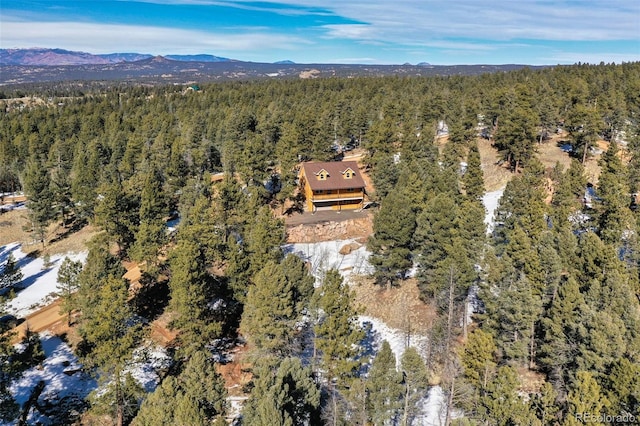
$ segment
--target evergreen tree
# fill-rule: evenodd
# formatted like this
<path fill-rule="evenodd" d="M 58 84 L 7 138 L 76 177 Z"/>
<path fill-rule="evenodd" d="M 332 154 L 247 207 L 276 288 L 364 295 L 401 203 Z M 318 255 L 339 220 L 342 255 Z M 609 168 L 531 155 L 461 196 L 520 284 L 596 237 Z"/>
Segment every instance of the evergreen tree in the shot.
<path fill-rule="evenodd" d="M 600 236 L 604 242 L 620 245 L 623 239 L 623 234 L 631 229 L 633 222 L 632 212 L 630 210 L 629 191 L 626 168 L 620 159 L 619 152 L 616 142 L 612 141 L 607 151 L 602 157 L 600 164 L 602 169 L 598 183 L 598 196 L 601 201 L 598 207 L 599 213 L 599 220 Z"/>
<path fill-rule="evenodd" d="M 119 377 L 118 382 L 114 381 L 107 383 L 105 387 L 89 395 L 90 406 L 89 413 L 101 416 L 114 417 L 114 407 L 117 407 L 116 412 L 116 424 L 128 424 L 137 414 L 144 391 L 140 384 L 134 379 L 130 372 L 126 372 L 123 377 Z"/>
<path fill-rule="evenodd" d="M 329 383 L 336 383 L 338 387 L 346 386 L 348 379 L 354 375 L 358 364 L 358 357 L 360 353 L 359 344 L 364 335 L 357 323 L 358 310 L 354 307 L 353 295 L 348 285 L 344 284 L 342 278 L 337 270 L 330 270 L 326 272 L 320 292 L 318 307 L 322 313 L 320 320 L 315 327 L 315 346 L 321 355 L 322 365 Z"/>
<path fill-rule="evenodd" d="M 262 360 L 254 371 L 253 388 L 250 397 L 243 410 L 243 425 L 270 426 L 276 424 L 286 426 L 291 426 L 317 423 L 320 405 L 320 391 L 309 368 L 303 366 L 299 358 L 285 358 L 279 361 L 267 358 Z"/>
<path fill-rule="evenodd" d="M 258 211 L 255 217 L 251 220 L 248 233 L 246 237 L 246 248 L 250 256 L 251 265 L 250 269 L 253 275 L 261 270 L 270 260 L 278 264 L 283 257 L 282 248 L 281 248 L 285 241 L 285 237 L 284 222 L 274 217 L 271 211 L 267 206 L 263 206 Z"/>
<path fill-rule="evenodd" d="M 523 397 L 518 392 L 520 385 L 517 373 L 512 367 L 505 366 L 499 368 L 494 379 L 488 383 L 485 393 L 481 396 L 480 417 L 483 421 L 493 425 L 501 426 L 530 424 L 532 417 L 527 403 Z"/>
<path fill-rule="evenodd" d="M 293 254 L 288 254 L 281 263 L 286 280 L 292 285 L 292 294 L 295 305 L 295 311 L 298 316 L 302 315 L 309 307 L 313 295 L 314 289 L 315 278 L 310 274 L 306 264 L 301 258 Z"/>
<path fill-rule="evenodd" d="M 590 150 L 595 144 L 603 128 L 603 122 L 596 108 L 595 104 L 591 103 L 580 102 L 575 104 L 569 113 L 565 124 L 573 140 L 574 152 L 580 156 L 582 164 L 585 164 L 587 158 Z"/>
<path fill-rule="evenodd" d="M 5 288 L 13 288 L 21 282 L 23 278 L 23 274 L 12 253 L 8 253 L 5 263 L 1 272 L 0 273 L 0 289 Z"/>
<path fill-rule="evenodd" d="M 139 219 L 137 216 L 138 211 L 138 207 L 132 198 L 126 192 L 117 177 L 114 182 L 102 184 L 98 190 L 101 196 L 94 207 L 95 219 L 95 223 L 107 232 L 107 233 L 118 245 L 119 249 L 126 249 L 133 243 L 135 232 Z"/>
<path fill-rule="evenodd" d="M 501 115 L 499 125 L 494 135 L 495 143 L 501 151 L 503 151 L 507 160 L 512 166 L 513 171 L 517 173 L 519 172 L 521 164 L 526 163 L 532 158 L 535 152 L 536 134 L 536 120 L 534 112 L 526 105 L 518 105 L 513 108 L 505 112 Z"/>
<path fill-rule="evenodd" d="M 402 191 L 392 191 L 383 201 L 380 209 L 374 217 L 373 225 L 374 235 L 369 238 L 368 245 L 372 253 L 370 261 L 375 268 L 376 283 L 393 285 L 399 279 L 404 279 L 406 273 L 412 266 L 411 254 L 412 238 L 415 228 L 415 216 L 407 198 Z"/>
<path fill-rule="evenodd" d="M 162 175 L 156 170 L 151 170 L 145 174 L 141 195 L 139 215 L 139 226 L 135 236 L 135 241 L 130 251 L 132 258 L 139 262 L 146 261 L 150 267 L 158 263 L 157 254 L 158 250 L 166 239 L 166 227 L 163 218 L 165 211 L 165 204 L 162 187 L 163 181 Z"/>
<path fill-rule="evenodd" d="M 572 426 L 581 424 L 587 422 L 601 425 L 606 423 L 597 420 L 603 415 L 606 414 L 610 404 L 606 397 L 602 394 L 601 388 L 591 373 L 586 371 L 577 371 L 575 381 L 571 386 L 567 399 L 569 409 L 565 419 L 565 424 Z"/>
<path fill-rule="evenodd" d="M 401 406 L 403 393 L 402 384 L 402 374 L 396 370 L 396 359 L 388 342 L 385 340 L 373 361 L 368 376 L 367 384 L 368 396 L 368 410 L 374 425 L 383 425 L 390 422 L 394 424 L 397 420 Z"/>
<path fill-rule="evenodd" d="M 122 277 L 126 271 L 118 258 L 110 253 L 109 248 L 109 243 L 103 234 L 99 234 L 89 242 L 89 250 L 85 264 L 82 270 L 78 276 L 79 287 L 75 301 L 77 303 L 76 308 L 82 312 L 82 322 L 89 320 L 99 321 L 99 318 L 91 318 L 94 314 L 96 306 L 99 300 L 99 295 L 105 281 L 109 276 Z"/>
<path fill-rule="evenodd" d="M 100 373 L 100 380 L 104 382 L 112 381 L 113 403 L 108 405 L 112 408 L 110 413 L 117 425 L 122 425 L 127 415 L 126 409 L 130 401 L 125 388 L 126 380 L 124 373 L 124 369 L 133 349 L 137 344 L 141 336 L 140 327 L 132 322 L 132 311 L 128 304 L 128 287 L 125 280 L 111 275 L 106 278 L 96 297 L 95 303 L 89 312 L 85 309 L 80 331 L 85 340 L 88 350 L 84 360 L 86 364 L 98 367 Z"/>
<path fill-rule="evenodd" d="M 202 250 L 194 242 L 181 239 L 171 254 L 170 263 L 171 275 L 169 286 L 171 296 L 170 307 L 177 314 L 170 326 L 179 330 L 180 349 L 185 356 L 199 350 L 203 350 L 210 341 L 218 337 L 220 330 L 220 324 L 214 320 L 208 306 L 209 302 L 217 293 L 217 283 L 208 275 Z"/>
<path fill-rule="evenodd" d="M 44 164 L 37 160 L 32 159 L 27 165 L 23 182 L 25 193 L 29 200 L 29 215 L 32 225 L 32 230 L 36 239 L 42 242 L 43 248 L 46 243 L 46 228 L 54 217 L 54 211 L 53 207 L 54 199 L 54 195 L 50 188 L 50 177 Z"/>
<path fill-rule="evenodd" d="M 174 416 L 175 408 L 175 400 L 180 393 L 178 386 L 177 379 L 173 376 L 168 376 L 162 382 L 153 392 L 148 395 L 141 405 L 138 414 L 133 420 L 132 426 L 150 426 L 170 424 L 176 424 Z M 197 424 L 194 420 L 191 424 Z"/>
<path fill-rule="evenodd" d="M 183 370 L 179 375 L 166 377 L 154 392 L 147 397 L 142 404 L 139 412 L 133 422 L 133 426 L 151 426 L 168 424 L 185 425 L 223 425 L 227 407 L 226 398 L 226 391 L 222 377 L 216 372 L 215 365 L 209 358 L 209 353 L 197 350 L 185 365 Z"/>
<path fill-rule="evenodd" d="M 71 326 L 71 312 L 77 307 L 77 303 L 74 299 L 76 291 L 79 289 L 79 275 L 82 270 L 82 262 L 78 261 L 72 261 L 69 257 L 65 257 L 58 271 L 57 278 L 58 284 L 57 288 L 59 289 L 62 298 L 61 309 L 61 313 L 65 313 L 67 316 L 67 325 Z"/>
<path fill-rule="evenodd" d="M 463 351 L 460 357 L 464 370 L 464 377 L 477 389 L 485 389 L 489 381 L 495 372 L 496 366 L 496 356 L 497 348 L 493 336 L 480 328 L 476 328 L 469 335 Z"/>
<path fill-rule="evenodd" d="M 400 424 L 403 426 L 410 426 L 419 413 L 418 402 L 423 398 L 427 391 L 429 384 L 429 374 L 425 362 L 414 347 L 408 347 L 403 354 L 401 360 L 401 366 L 403 377 L 404 394 L 403 399 L 402 416 Z"/>
<path fill-rule="evenodd" d="M 281 356 L 288 354 L 291 350 L 291 344 L 295 331 L 294 327 L 297 319 L 295 302 L 293 292 L 293 284 L 286 278 L 282 266 L 269 261 L 264 267 L 253 279 L 253 283 L 248 290 L 247 297 L 242 317 L 241 328 L 257 351 L 271 353 Z"/>
<path fill-rule="evenodd" d="M 535 333 L 535 328 L 538 318 L 542 311 L 542 298 L 534 293 L 529 282 L 525 277 L 521 276 L 513 282 L 499 294 L 497 302 L 498 310 L 495 314 L 499 325 L 497 336 L 506 358 L 519 362 L 532 368 L 536 350 Z"/>
<path fill-rule="evenodd" d="M 557 392 L 550 383 L 544 382 L 538 394 L 534 395 L 532 402 L 532 406 L 535 411 L 535 416 L 539 421 L 541 426 L 553 425 L 557 424 L 557 414 L 559 410 L 557 399 Z"/>
<path fill-rule="evenodd" d="M 481 160 L 478 148 L 477 143 L 473 143 L 470 147 L 466 163 L 467 163 L 466 170 L 462 178 L 462 182 L 465 190 L 465 194 L 472 199 L 480 200 L 484 194 L 484 178 L 481 164 Z"/>

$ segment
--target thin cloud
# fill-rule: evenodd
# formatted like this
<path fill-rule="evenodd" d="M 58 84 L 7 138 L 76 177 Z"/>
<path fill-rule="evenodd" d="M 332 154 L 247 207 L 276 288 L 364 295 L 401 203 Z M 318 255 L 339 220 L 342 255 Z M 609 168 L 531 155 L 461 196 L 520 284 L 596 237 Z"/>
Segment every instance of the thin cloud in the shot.
<path fill-rule="evenodd" d="M 368 24 L 372 29 L 364 34 L 367 38 L 375 34 L 390 41 L 404 42 L 418 36 L 432 36 L 481 37 L 486 39 L 505 40 L 516 39 L 608 41 L 638 39 L 640 12 L 640 3 L 625 0 L 548 2 L 528 0 L 500 0 L 487 3 L 474 0 L 419 0 L 373 1 L 369 2 L 334 0 L 285 0 L 276 2 L 267 1 L 263 3 L 309 8 L 295 10 L 302 13 L 310 13 L 316 9 L 328 10 L 336 15 Z M 245 5 L 255 3 L 248 1 L 232 1 L 225 4 Z M 333 27 L 325 27 L 331 37 L 338 34 Z M 358 38 L 358 32 L 345 32 L 345 37 Z M 268 10 L 278 13 L 278 8 Z"/>
<path fill-rule="evenodd" d="M 4 47 L 29 47 L 33 46 L 50 47 L 58 47 L 63 46 L 68 49 L 88 51 L 99 53 L 109 53 L 123 50 L 148 51 L 161 54 L 178 53 L 202 53 L 202 51 L 215 51 L 221 55 L 236 52 L 250 52 L 262 49 L 271 49 L 294 50 L 312 43 L 307 40 L 293 36 L 259 32 L 234 34 L 184 30 L 158 27 L 64 22 L 21 22 L 11 21 L 2 23 L 1 36 Z M 52 34 L 56 35 L 48 45 L 46 40 Z"/>

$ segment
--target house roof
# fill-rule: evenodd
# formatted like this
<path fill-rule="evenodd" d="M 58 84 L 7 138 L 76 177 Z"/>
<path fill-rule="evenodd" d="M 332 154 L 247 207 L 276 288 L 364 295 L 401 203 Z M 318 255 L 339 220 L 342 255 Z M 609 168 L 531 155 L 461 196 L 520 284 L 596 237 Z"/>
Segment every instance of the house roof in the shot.
<path fill-rule="evenodd" d="M 303 163 L 302 166 L 307 181 L 312 190 L 332 190 L 354 188 L 364 188 L 365 184 L 358 166 L 357 162 L 353 161 L 343 161 L 341 162 L 311 162 Z M 317 174 L 324 169 L 328 174 L 327 178 L 323 180 L 316 179 Z M 354 173 L 350 179 L 344 178 L 344 172 L 349 169 Z"/>

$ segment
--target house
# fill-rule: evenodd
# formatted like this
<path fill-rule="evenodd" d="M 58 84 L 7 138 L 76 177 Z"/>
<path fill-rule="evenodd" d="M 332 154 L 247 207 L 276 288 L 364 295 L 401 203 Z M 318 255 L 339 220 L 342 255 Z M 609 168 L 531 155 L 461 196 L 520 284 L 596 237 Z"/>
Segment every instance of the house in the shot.
<path fill-rule="evenodd" d="M 299 175 L 300 184 L 304 189 L 307 211 L 328 210 L 358 209 L 363 207 L 365 192 L 365 183 L 356 161 L 345 161 L 341 162 L 303 162 Z"/>

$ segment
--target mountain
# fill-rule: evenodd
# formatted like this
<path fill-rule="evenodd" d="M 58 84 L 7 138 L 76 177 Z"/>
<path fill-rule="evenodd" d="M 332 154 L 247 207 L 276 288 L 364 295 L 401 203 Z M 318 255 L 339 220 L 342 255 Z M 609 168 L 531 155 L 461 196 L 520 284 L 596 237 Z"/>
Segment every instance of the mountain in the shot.
<path fill-rule="evenodd" d="M 77 52 L 60 49 L 35 48 L 29 49 L 0 49 L 0 65 L 71 65 L 94 64 L 107 64 L 113 62 L 108 59 L 99 56 L 84 52 Z"/>
<path fill-rule="evenodd" d="M 155 56 L 150 54 L 130 53 L 90 54 L 85 52 L 71 51 L 60 49 L 38 48 L 31 48 L 29 49 L 0 49 L 0 65 L 24 65 L 47 66 L 111 64 L 126 62 L 133 62 L 152 58 Z M 231 59 L 205 54 L 199 55 L 167 55 L 166 58 L 178 61 L 193 62 L 224 62 L 231 61 Z"/>
<path fill-rule="evenodd" d="M 277 64 L 292 65 L 296 63 L 290 60 L 282 60 L 280 61 L 274 62 L 274 64 Z"/>
<path fill-rule="evenodd" d="M 103 54 L 95 55 L 107 59 L 110 63 L 131 62 L 147 59 L 154 56 L 150 54 L 128 53 L 113 53 L 109 54 Z"/>

